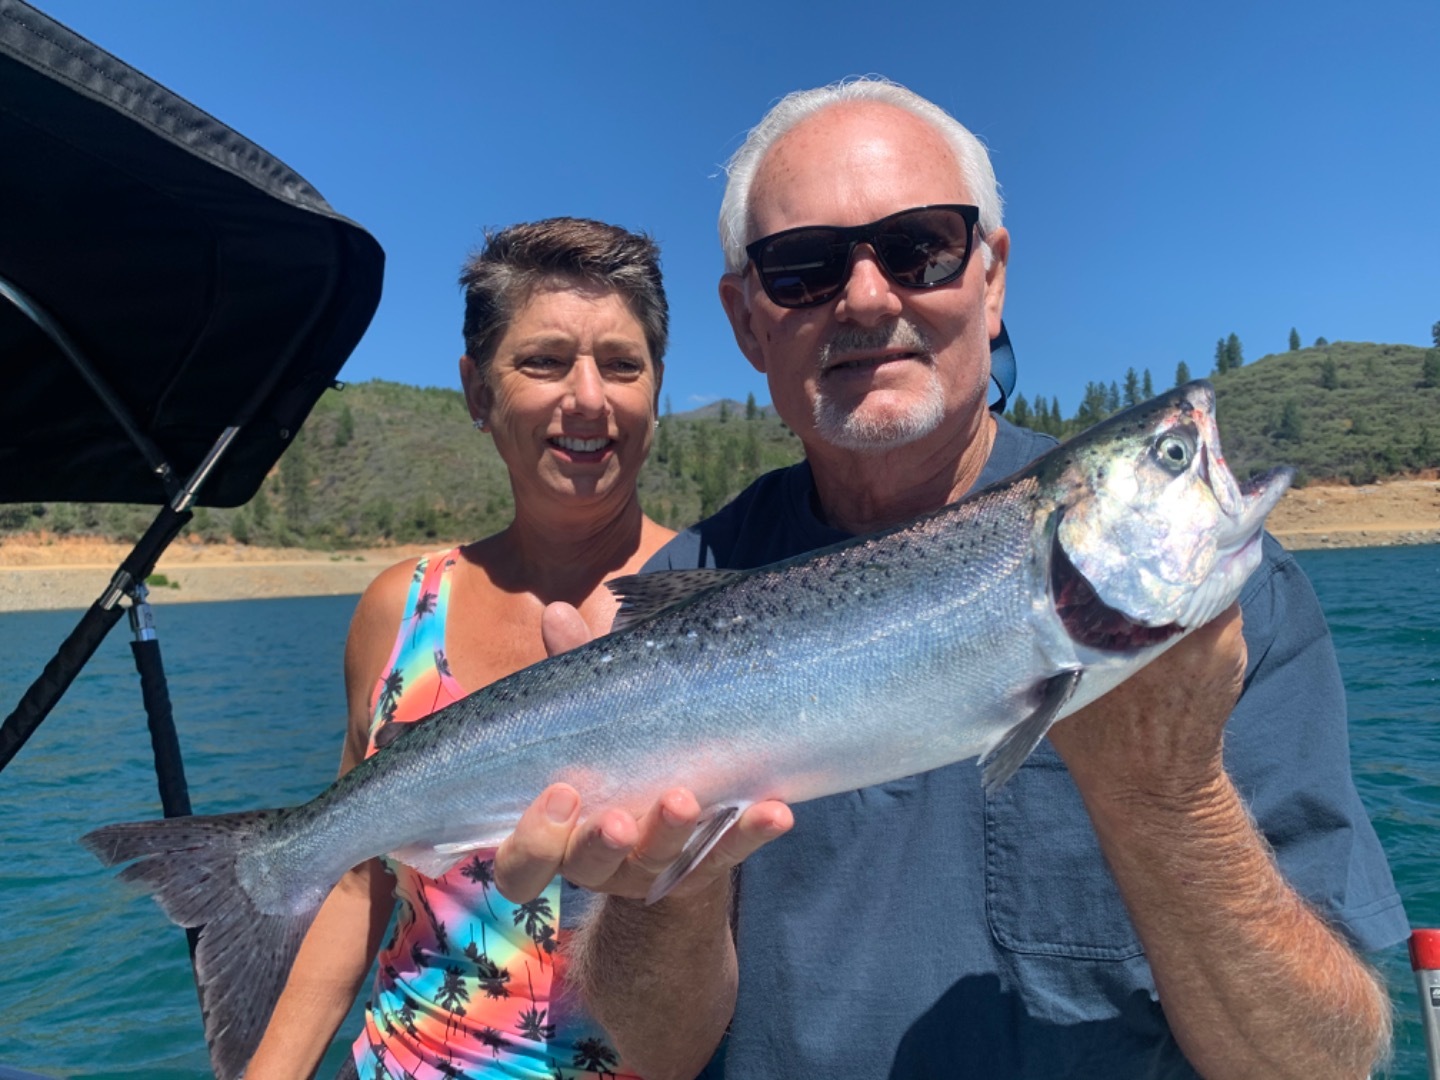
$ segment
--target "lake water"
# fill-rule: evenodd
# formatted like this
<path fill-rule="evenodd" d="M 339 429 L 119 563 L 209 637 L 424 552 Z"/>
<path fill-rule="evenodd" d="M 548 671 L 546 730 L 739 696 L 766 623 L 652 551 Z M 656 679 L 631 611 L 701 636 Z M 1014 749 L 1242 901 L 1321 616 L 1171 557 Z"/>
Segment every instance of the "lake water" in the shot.
<path fill-rule="evenodd" d="M 184 938 L 151 904 L 117 887 L 75 839 L 96 824 L 158 815 L 148 737 L 125 626 L 120 624 L 56 710 L 0 778 L 0 957 L 6 969 L 0 1001 L 0 1064 L 64 1078 L 147 1077 L 166 1080 L 209 1075 Z M 335 775 L 345 714 L 340 663 L 353 597 L 157 606 L 157 618 L 195 812 L 218 812 L 299 801 L 321 789 Z M 1387 851 L 1414 926 L 1440 926 L 1440 633 L 1440 546 L 1300 553 L 1330 620 L 1348 689 L 1355 778 Z M 74 611 L 0 615 L 0 712 L 7 713 L 78 618 Z M 1399 1020 L 1393 1078 L 1425 1080 L 1424 1052 L 1413 982 L 1402 946 L 1378 958 L 1391 985 Z M 319 1074 L 332 1075 L 344 1052 L 337 1044 Z"/>

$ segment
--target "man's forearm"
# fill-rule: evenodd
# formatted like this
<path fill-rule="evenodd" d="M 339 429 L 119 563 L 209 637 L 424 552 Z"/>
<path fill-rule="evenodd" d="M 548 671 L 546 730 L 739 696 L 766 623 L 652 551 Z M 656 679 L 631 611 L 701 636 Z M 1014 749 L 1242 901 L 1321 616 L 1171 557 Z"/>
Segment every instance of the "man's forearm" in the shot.
<path fill-rule="evenodd" d="M 1389 1002 L 1373 974 L 1284 881 L 1229 779 L 1223 774 L 1182 804 L 1168 798 L 1136 797 L 1125 804 L 1086 800 L 1101 843 L 1146 951 L 1169 1025 L 1190 1061 L 1206 1078 L 1251 1077 L 1357 1078 L 1366 1076 L 1389 1043 Z"/>
<path fill-rule="evenodd" d="M 733 1013 L 737 983 L 737 968 L 729 916 L 732 891 L 728 878 L 697 895 L 683 898 L 670 897 L 650 907 L 640 901 L 608 896 L 597 900 L 596 909 L 570 942 L 570 981 L 579 989 L 589 1011 L 607 1029 L 628 1069 L 652 1080 L 691 1080 L 705 1065 L 720 1042 Z"/>

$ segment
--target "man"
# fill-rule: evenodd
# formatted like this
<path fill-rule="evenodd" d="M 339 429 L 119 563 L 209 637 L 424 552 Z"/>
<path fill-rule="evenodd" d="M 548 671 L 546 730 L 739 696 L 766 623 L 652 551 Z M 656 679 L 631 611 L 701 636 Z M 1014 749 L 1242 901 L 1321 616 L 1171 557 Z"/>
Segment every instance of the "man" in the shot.
<path fill-rule="evenodd" d="M 751 807 L 704 864 L 669 897 L 648 908 L 637 899 L 681 847 L 702 811 L 688 791 L 670 791 L 640 821 L 613 809 L 588 816 L 567 787 L 544 792 L 497 856 L 496 881 L 512 899 L 532 895 L 553 873 L 605 894 L 571 967 L 590 1006 L 635 1068 L 651 1080 L 696 1075 L 730 1028 L 719 1070 L 727 1077 L 1363 1077 L 1388 1041 L 1388 1001 L 1356 952 L 1401 941 L 1407 928 L 1389 873 L 1349 777 L 1342 690 L 1319 605 L 1293 562 L 1269 539 L 1264 562 L 1235 608 L 1186 640 L 1121 688 L 1059 725 L 1003 791 L 987 801 L 972 762 L 789 808 L 774 802 Z M 888 83 L 865 79 L 785 98 L 754 131 L 733 162 L 721 220 L 728 265 L 719 292 L 742 353 L 767 377 L 777 411 L 805 445 L 806 463 L 768 476 L 660 553 L 658 565 L 748 567 L 906 520 L 1007 474 L 1051 445 L 988 412 L 989 342 L 1000 332 L 1009 244 L 987 155 L 970 134 L 932 104 Z M 553 649 L 577 642 L 564 610 L 547 612 L 546 636 Z M 822 225 L 850 232 L 789 232 Z"/>

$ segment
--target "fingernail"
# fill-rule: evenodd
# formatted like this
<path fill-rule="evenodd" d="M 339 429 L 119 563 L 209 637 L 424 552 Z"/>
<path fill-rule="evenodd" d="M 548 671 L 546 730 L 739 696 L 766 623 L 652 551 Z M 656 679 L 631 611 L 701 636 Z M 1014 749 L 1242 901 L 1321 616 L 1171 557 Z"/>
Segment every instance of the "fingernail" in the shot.
<path fill-rule="evenodd" d="M 604 843 L 613 850 L 627 850 L 631 845 L 627 842 L 615 836 L 606 828 L 602 826 L 599 832 L 599 834 Z"/>
<path fill-rule="evenodd" d="M 546 812 L 548 817 L 552 822 L 561 823 L 568 821 L 577 807 L 578 799 L 575 793 L 568 789 L 560 789 L 551 794 L 546 803 Z"/>

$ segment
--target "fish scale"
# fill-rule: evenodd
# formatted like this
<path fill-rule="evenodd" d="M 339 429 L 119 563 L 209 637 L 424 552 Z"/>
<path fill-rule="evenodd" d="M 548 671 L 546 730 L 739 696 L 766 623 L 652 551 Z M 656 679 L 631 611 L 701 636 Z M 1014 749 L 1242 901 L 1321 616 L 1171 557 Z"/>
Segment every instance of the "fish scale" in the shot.
<path fill-rule="evenodd" d="M 1239 487 L 1225 467 L 1213 418 L 1214 392 L 1202 381 L 1120 413 L 995 486 L 901 527 L 744 573 L 702 570 L 613 581 L 624 600 L 615 633 L 508 677 L 412 725 L 386 724 L 398 736 L 306 805 L 282 810 L 105 826 L 83 840 L 106 864 L 131 863 L 122 875 L 145 886 L 177 923 L 204 926 L 196 954 L 213 1064 L 221 1080 L 240 1075 L 261 1034 L 305 929 L 334 881 L 349 867 L 386 852 L 435 877 L 477 848 L 495 846 L 548 783 L 575 785 L 588 812 L 614 805 L 640 814 L 671 786 L 692 788 L 708 815 L 678 860 L 657 879 L 651 900 L 675 887 L 749 804 L 770 797 L 795 802 L 872 785 L 972 757 L 988 759 L 982 782 L 991 791 L 1015 771 L 1053 723 L 1102 695 L 1233 602 L 1258 559 L 1263 520 L 1289 483 L 1283 469 Z"/>

